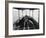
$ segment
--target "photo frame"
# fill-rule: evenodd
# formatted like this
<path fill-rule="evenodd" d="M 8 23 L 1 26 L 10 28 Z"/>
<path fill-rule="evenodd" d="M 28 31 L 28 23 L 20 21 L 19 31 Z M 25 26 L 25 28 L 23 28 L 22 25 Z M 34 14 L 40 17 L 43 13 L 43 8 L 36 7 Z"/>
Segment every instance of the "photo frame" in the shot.
<path fill-rule="evenodd" d="M 45 4 L 40 2 L 24 2 L 20 1 L 22 2 L 18 1 L 7 1 L 5 5 L 6 5 L 5 10 L 5 36 L 8 37 L 14 37 L 27 36 L 31 36 L 44 35 L 45 33 Z M 23 20 L 22 21 L 22 19 L 23 19 Z"/>

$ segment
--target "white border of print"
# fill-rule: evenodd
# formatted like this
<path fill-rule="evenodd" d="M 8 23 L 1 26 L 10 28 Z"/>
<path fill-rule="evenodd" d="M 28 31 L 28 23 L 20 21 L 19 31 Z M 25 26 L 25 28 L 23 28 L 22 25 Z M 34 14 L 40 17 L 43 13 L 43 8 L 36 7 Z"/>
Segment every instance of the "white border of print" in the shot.
<path fill-rule="evenodd" d="M 9 16 L 9 24 L 8 35 L 16 35 L 29 34 L 38 34 L 43 33 L 43 5 L 30 4 L 26 4 L 14 3 L 10 3 L 8 4 L 9 8 L 8 10 Z M 13 30 L 13 19 L 12 12 L 13 14 L 12 9 L 13 7 L 17 7 L 28 8 L 39 8 L 40 10 L 40 18 L 39 25 L 40 29 L 34 30 L 36 29 L 32 30 Z"/>

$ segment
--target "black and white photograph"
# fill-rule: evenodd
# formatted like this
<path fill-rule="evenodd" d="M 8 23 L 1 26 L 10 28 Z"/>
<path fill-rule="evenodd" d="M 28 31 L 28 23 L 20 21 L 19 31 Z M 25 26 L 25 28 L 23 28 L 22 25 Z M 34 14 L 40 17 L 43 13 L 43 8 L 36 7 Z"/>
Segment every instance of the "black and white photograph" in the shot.
<path fill-rule="evenodd" d="M 13 1 L 13 2 L 10 1 L 10 2 L 8 2 L 8 7 L 6 7 L 7 9 L 6 11 L 7 11 L 7 14 L 6 15 L 8 15 L 7 17 L 9 18 L 7 18 L 7 21 L 9 21 L 6 24 L 9 24 L 6 26 L 7 27 L 6 30 L 8 30 L 6 31 L 9 36 L 33 36 L 33 35 L 44 35 L 44 10 L 43 9 L 46 9 L 44 8 L 44 3 L 39 3 L 39 2 L 19 2 L 19 1 L 18 2 L 17 1 Z M 8 31 L 8 32 L 7 31 Z"/>
<path fill-rule="evenodd" d="M 14 7 L 13 10 L 13 30 L 28 30 L 35 29 L 39 29 L 39 15 L 40 11 L 39 13 L 39 8 L 18 8 Z"/>

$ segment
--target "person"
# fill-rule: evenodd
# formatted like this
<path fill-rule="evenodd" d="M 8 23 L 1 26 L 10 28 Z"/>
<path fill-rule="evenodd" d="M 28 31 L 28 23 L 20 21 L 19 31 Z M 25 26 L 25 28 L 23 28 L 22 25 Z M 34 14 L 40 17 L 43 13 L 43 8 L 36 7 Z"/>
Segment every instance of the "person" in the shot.
<path fill-rule="evenodd" d="M 39 23 L 37 23 L 37 21 L 33 18 L 29 16 L 25 15 L 27 16 L 25 16 L 21 19 L 19 21 L 19 19 L 12 25 L 18 27 L 14 29 L 18 30 L 23 30 L 34 29 L 39 29 Z"/>

